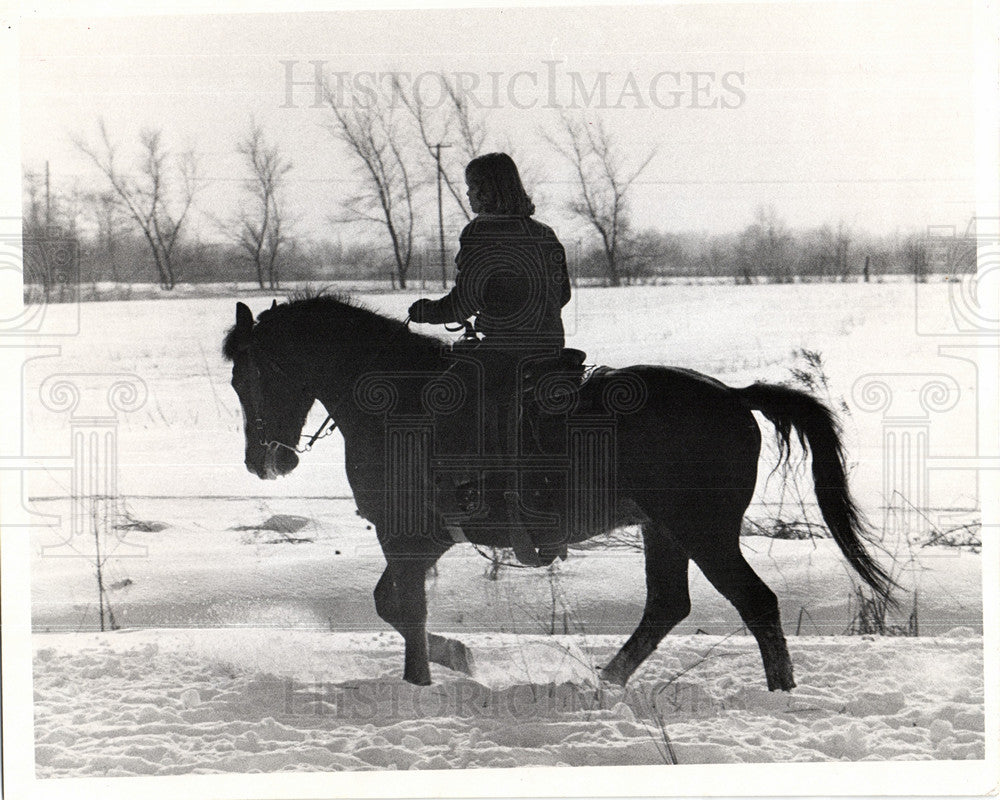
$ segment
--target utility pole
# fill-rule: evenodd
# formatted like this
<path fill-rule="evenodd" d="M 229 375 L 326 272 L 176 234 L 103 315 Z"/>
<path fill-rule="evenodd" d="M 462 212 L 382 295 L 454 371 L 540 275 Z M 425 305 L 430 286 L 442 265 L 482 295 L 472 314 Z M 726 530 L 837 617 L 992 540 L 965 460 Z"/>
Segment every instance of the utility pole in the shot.
<path fill-rule="evenodd" d="M 50 167 L 49 162 L 47 159 L 45 165 L 45 236 L 49 235 L 49 229 L 51 225 L 51 208 L 50 185 Z"/>
<path fill-rule="evenodd" d="M 578 278 L 581 262 L 582 264 L 582 239 L 578 237 L 576 241 L 574 263 L 573 269 L 570 271 L 571 283 L 573 288 L 578 288 Z"/>
<path fill-rule="evenodd" d="M 446 271 L 443 219 L 442 167 L 441 160 L 441 149 L 444 147 L 450 147 L 450 144 L 444 144 L 439 142 L 435 146 L 435 155 L 437 171 L 437 191 L 439 226 L 439 238 L 440 254 L 442 289 L 447 289 L 447 275 Z"/>

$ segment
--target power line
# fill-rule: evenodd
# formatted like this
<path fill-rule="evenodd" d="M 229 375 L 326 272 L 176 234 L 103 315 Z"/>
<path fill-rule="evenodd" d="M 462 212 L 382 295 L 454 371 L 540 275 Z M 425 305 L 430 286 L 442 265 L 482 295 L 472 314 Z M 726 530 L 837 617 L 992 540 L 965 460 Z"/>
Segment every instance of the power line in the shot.
<path fill-rule="evenodd" d="M 635 181 L 633 185 L 693 186 L 706 185 L 754 185 L 758 184 L 781 185 L 905 184 L 968 183 L 971 179 L 948 177 L 914 177 L 912 178 L 797 178 L 793 179 L 777 178 L 746 179 L 640 179 Z M 317 177 L 299 177 L 289 175 L 287 181 L 294 183 L 323 184 L 366 184 L 365 178 Z M 233 183 L 243 183 L 252 179 L 230 176 L 203 176 L 198 179 L 202 182 Z M 577 179 L 541 179 L 533 182 L 537 185 L 577 185 Z M 81 179 L 94 177 L 90 173 L 64 172 L 64 176 Z"/>

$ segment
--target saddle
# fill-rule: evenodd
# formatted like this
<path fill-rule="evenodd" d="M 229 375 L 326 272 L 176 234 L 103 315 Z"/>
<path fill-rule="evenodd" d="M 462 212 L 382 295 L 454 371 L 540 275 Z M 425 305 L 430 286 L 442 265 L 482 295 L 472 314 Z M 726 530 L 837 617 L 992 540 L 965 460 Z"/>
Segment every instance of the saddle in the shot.
<path fill-rule="evenodd" d="M 485 367 L 486 399 L 491 402 L 485 433 L 486 450 L 510 462 L 501 480 L 487 486 L 479 470 L 470 470 L 467 475 L 452 478 L 449 485 L 439 487 L 439 510 L 450 520 L 448 528 L 461 527 L 462 515 L 472 515 L 484 506 L 502 505 L 504 517 L 500 526 L 509 534 L 509 544 L 519 562 L 531 566 L 548 566 L 558 557 L 565 559 L 567 553 L 565 532 L 557 509 L 548 514 L 538 511 L 538 503 L 546 504 L 544 498 L 558 496 L 550 476 L 543 470 L 523 467 L 526 459 L 558 454 L 564 438 L 565 416 L 559 408 L 567 408 L 583 381 L 585 352 L 564 347 L 556 356 L 528 359 L 518 365 L 518 374 L 513 383 L 521 388 L 519 394 L 511 390 L 511 364 L 502 353 L 493 354 L 483 350 L 478 353 Z M 457 347 L 466 352 L 476 345 L 461 339 Z"/>

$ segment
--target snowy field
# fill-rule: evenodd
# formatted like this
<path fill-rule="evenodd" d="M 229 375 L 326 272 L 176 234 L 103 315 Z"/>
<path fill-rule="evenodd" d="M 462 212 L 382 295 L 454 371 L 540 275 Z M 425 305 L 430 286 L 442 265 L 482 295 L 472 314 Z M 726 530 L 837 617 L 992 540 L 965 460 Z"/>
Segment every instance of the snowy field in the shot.
<path fill-rule="evenodd" d="M 567 313 L 568 345 L 586 350 L 593 364 L 667 363 L 697 369 L 734 385 L 787 379 L 801 348 L 822 353 L 831 398 L 853 407 L 845 422 L 854 489 L 895 558 L 904 610 L 891 623 L 905 626 L 916 609 L 917 638 L 843 637 L 856 611 L 847 566 L 830 540 L 743 539 L 747 559 L 778 595 L 799 688 L 789 694 L 767 694 L 758 650 L 734 611 L 692 567 L 692 615 L 653 654 L 624 691 L 601 686 L 594 673 L 625 639 L 640 615 L 644 593 L 641 553 L 627 549 L 575 551 L 553 571 L 505 569 L 488 581 L 485 562 L 468 545 L 453 548 L 428 581 L 431 630 L 450 631 L 471 646 L 476 662 L 471 678 L 433 665 L 434 686 L 417 689 L 401 682 L 402 642 L 374 613 L 371 592 L 384 565 L 373 532 L 354 512 L 343 470 L 340 436 L 322 441 L 293 474 L 278 482 L 261 482 L 244 470 L 240 411 L 218 346 L 234 315 L 234 298 L 123 301 L 80 305 L 80 334 L 62 341 L 60 354 L 29 361 L 25 369 L 25 453 L 69 454 L 70 414 L 44 406 L 45 380 L 57 373 L 73 374 L 86 395 L 101 393 L 101 373 L 134 373 L 147 393 L 142 408 L 118 415 L 118 529 L 105 541 L 103 579 L 119 631 L 99 634 L 93 544 L 68 532 L 70 472 L 59 467 L 32 476 L 28 506 L 54 523 L 33 532 L 31 576 L 37 774 L 41 777 L 563 765 L 684 764 L 767 761 L 982 759 L 985 747 L 981 557 L 975 550 L 925 544 L 943 530 L 979 520 L 974 472 L 956 468 L 932 472 L 921 514 L 906 513 L 908 498 L 886 497 L 881 443 L 888 411 L 856 403 L 873 375 L 888 375 L 903 410 L 921 396 L 921 375 L 946 375 L 960 391 L 954 403 L 928 414 L 927 449 L 937 459 L 976 452 L 976 365 L 939 353 L 940 333 L 950 330 L 949 285 L 822 285 L 680 286 L 579 290 Z M 766 450 L 752 519 L 797 519 L 813 499 L 811 483 L 801 477 L 790 491 L 770 471 L 774 454 Z M 367 296 L 370 306 L 403 317 L 415 293 Z M 77 308 L 56 306 L 45 313 L 75 315 Z"/>
<path fill-rule="evenodd" d="M 604 637 L 475 634 L 465 638 L 484 665 L 474 679 L 433 666 L 434 686 L 415 687 L 399 679 L 400 650 L 393 633 L 324 633 L 259 629 L 119 631 L 113 634 L 62 634 L 36 637 L 36 759 L 38 776 L 178 775 L 191 773 L 553 766 L 591 766 L 853 760 L 981 759 L 985 756 L 981 638 L 962 628 L 936 639 L 794 637 L 789 644 L 800 686 L 791 693 L 769 693 L 764 686 L 758 651 L 751 638 L 671 637 L 627 690 L 599 685 L 592 665 L 610 657 L 620 642 Z"/>

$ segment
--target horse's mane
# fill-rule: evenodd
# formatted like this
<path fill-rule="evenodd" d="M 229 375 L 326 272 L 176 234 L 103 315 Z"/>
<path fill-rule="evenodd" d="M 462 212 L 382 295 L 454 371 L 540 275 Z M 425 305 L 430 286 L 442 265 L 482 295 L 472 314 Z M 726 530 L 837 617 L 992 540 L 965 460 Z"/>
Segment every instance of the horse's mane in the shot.
<path fill-rule="evenodd" d="M 222 355 L 228 361 L 234 361 L 239 351 L 240 342 L 237 336 L 237 326 L 233 325 L 227 332 L 223 340 L 222 349 Z"/>
<path fill-rule="evenodd" d="M 275 330 L 288 324 L 305 323 L 310 326 L 318 325 L 331 330 L 335 327 L 349 330 L 359 341 L 380 340 L 386 336 L 401 337 L 411 345 L 440 348 L 442 341 L 434 337 L 408 330 L 404 322 L 385 316 L 369 307 L 351 294 L 323 289 L 319 290 L 307 290 L 294 291 L 288 295 L 287 302 L 269 308 L 258 314 L 254 330 Z M 238 352 L 241 343 L 234 325 L 226 334 L 223 342 L 222 351 L 225 358 L 232 361 Z"/>

